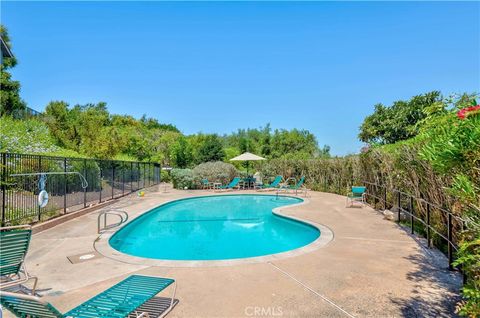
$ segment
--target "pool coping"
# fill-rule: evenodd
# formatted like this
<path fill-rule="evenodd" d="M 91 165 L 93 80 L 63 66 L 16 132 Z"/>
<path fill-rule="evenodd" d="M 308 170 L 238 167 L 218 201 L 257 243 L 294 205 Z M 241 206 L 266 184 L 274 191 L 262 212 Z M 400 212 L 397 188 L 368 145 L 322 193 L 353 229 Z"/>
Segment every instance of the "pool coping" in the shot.
<path fill-rule="evenodd" d="M 304 201 L 295 204 L 278 207 L 272 210 L 272 213 L 281 217 L 304 223 L 317 228 L 320 232 L 320 236 L 312 242 L 299 248 L 284 252 L 260 256 L 235 259 L 217 260 L 164 260 L 147 258 L 135 256 L 123 253 L 110 246 L 109 241 L 112 236 L 122 228 L 134 220 L 148 213 L 151 209 L 140 213 L 134 217 L 120 227 L 105 232 L 99 235 L 93 244 L 94 249 L 103 256 L 121 262 L 131 264 L 147 266 L 170 267 L 206 267 L 229 266 L 248 264 L 263 263 L 299 256 L 305 254 L 310 253 L 323 247 L 333 240 L 334 236 L 333 231 L 325 225 L 298 217 L 281 213 L 285 210 L 308 204 L 311 202 L 306 198 L 300 198 Z M 155 207 L 156 208 L 173 202 L 191 198 L 228 195 L 246 195 L 241 193 L 236 194 L 228 193 L 223 194 L 215 193 L 205 195 L 198 195 L 182 198 L 169 200 Z M 263 193 L 258 195 L 274 196 L 277 194 L 272 194 Z M 287 197 L 297 198 L 299 197 L 281 194 Z M 258 194 L 246 194 L 249 195 L 256 195 Z"/>

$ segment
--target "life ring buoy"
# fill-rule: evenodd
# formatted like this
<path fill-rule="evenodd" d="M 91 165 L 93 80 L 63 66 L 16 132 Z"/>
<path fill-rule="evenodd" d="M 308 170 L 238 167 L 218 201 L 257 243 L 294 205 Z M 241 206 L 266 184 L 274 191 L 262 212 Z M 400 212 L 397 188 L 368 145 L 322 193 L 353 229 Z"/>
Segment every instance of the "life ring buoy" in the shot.
<path fill-rule="evenodd" d="M 49 196 L 46 190 L 43 190 L 39 193 L 38 198 L 38 206 L 41 208 L 45 207 L 48 204 Z"/>

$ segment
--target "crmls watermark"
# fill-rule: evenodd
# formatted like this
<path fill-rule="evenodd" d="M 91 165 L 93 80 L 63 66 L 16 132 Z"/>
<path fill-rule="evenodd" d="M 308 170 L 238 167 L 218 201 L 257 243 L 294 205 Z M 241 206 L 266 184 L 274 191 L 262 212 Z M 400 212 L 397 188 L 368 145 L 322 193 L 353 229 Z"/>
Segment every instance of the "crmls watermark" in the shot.
<path fill-rule="evenodd" d="M 245 310 L 245 315 L 251 317 L 278 317 L 283 316 L 283 308 L 281 307 L 271 307 L 251 306 L 246 306 L 244 312 Z"/>

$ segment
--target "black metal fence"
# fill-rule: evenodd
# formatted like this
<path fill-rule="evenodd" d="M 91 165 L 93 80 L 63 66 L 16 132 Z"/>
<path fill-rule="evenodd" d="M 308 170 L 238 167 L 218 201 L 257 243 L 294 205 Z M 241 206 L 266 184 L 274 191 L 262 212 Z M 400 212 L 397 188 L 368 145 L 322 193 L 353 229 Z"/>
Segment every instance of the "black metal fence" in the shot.
<path fill-rule="evenodd" d="M 461 232 L 471 226 L 470 221 L 462 218 L 456 215 L 446 208 L 409 194 L 396 189 L 390 189 L 385 186 L 363 181 L 367 189 L 366 194 L 368 203 L 372 205 L 375 209 L 391 210 L 396 213 L 396 220 L 408 226 L 412 234 L 417 234 L 426 238 L 428 247 L 434 246 L 446 254 L 448 258 L 449 266 L 450 271 L 454 269 L 452 264 L 457 250 Z"/>
<path fill-rule="evenodd" d="M 37 117 L 42 115 L 42 113 L 35 110 L 31 108 L 27 107 L 19 109 L 17 109 L 13 110 L 11 113 L 7 113 L 17 119 L 27 119 Z M 0 110 L 0 114 L 3 114 L 3 111 Z"/>
<path fill-rule="evenodd" d="M 0 166 L 1 204 L 0 208 L 1 226 L 32 223 L 49 219 L 58 215 L 64 214 L 88 207 L 93 204 L 124 196 L 140 189 L 160 183 L 160 166 L 154 163 L 88 159 L 5 153 L 0 153 L 1 159 Z M 42 188 L 40 175 L 30 175 L 47 172 L 59 174 L 46 174 L 46 181 L 43 189 L 47 191 L 49 198 L 46 207 L 39 207 L 38 200 L 38 194 Z M 66 173 L 77 172 L 84 176 L 89 185 L 84 189 L 79 175 Z M 21 173 L 21 176 L 14 176 Z"/>

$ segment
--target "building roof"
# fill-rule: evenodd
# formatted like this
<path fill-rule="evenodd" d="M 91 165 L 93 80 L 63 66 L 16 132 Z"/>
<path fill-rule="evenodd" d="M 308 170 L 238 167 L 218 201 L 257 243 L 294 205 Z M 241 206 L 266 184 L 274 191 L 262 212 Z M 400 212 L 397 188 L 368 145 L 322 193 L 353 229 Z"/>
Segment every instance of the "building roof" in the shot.
<path fill-rule="evenodd" d="M 1 46 L 1 50 L 2 58 L 10 58 L 14 57 L 13 54 L 2 37 L 0 37 Z"/>

